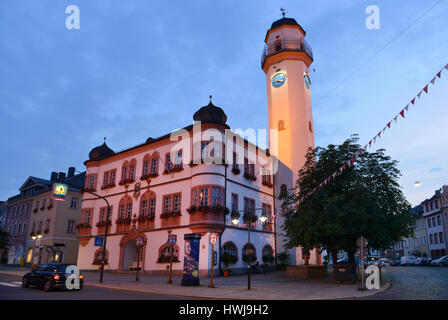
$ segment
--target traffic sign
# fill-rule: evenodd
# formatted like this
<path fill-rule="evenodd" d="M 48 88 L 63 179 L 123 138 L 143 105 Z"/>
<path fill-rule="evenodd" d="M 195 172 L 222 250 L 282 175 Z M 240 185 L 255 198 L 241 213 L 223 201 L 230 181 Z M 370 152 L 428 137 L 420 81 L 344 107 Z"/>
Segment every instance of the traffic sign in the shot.
<path fill-rule="evenodd" d="M 368 244 L 368 242 L 366 238 L 362 236 L 361 237 L 357 239 L 356 243 L 359 248 L 366 248 Z"/>
<path fill-rule="evenodd" d="M 136 245 L 138 246 L 142 246 L 144 242 L 144 239 L 140 237 L 138 238 L 136 238 Z"/>
<path fill-rule="evenodd" d="M 210 244 L 215 245 L 217 243 L 218 237 L 218 233 L 210 233 Z"/>
<path fill-rule="evenodd" d="M 168 244 L 173 245 L 175 245 L 177 241 L 177 235 L 171 234 L 168 237 Z"/>
<path fill-rule="evenodd" d="M 99 236 L 95 236 L 94 245 L 95 246 L 96 246 L 100 247 L 104 245 L 104 238 Z"/>

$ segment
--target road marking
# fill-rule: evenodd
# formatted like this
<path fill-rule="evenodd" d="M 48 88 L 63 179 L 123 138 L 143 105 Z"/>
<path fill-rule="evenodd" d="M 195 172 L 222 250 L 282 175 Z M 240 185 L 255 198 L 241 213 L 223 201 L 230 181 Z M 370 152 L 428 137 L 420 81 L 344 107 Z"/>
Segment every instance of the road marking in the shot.
<path fill-rule="evenodd" d="M 20 285 L 13 283 L 0 282 L 0 286 L 1 285 L 12 287 L 17 287 Z"/>

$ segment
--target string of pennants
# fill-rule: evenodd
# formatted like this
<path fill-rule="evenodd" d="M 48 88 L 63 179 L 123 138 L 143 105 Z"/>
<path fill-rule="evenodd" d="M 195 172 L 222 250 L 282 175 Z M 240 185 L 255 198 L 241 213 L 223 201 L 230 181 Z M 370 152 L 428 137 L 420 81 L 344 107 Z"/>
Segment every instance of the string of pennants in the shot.
<path fill-rule="evenodd" d="M 372 146 L 385 132 L 386 130 L 391 128 L 392 123 L 397 123 L 397 119 L 405 119 L 405 113 L 409 112 L 409 108 L 415 105 L 418 99 L 420 99 L 423 93 L 428 94 L 430 84 L 435 85 L 436 80 L 441 78 L 442 72 L 444 69 L 448 70 L 448 63 L 423 87 L 417 95 L 413 97 L 407 105 L 392 119 L 386 124 L 384 128 L 377 133 L 365 146 L 357 151 L 350 159 L 343 163 L 343 165 L 332 174 L 322 181 L 319 185 L 309 192 L 296 203 L 299 205 L 318 190 L 324 187 L 328 184 L 338 176 L 342 174 L 346 169 L 351 167 L 362 153 Z M 277 215 L 282 216 L 288 211 L 292 210 L 294 208 L 292 204 L 290 206 L 282 209 Z"/>

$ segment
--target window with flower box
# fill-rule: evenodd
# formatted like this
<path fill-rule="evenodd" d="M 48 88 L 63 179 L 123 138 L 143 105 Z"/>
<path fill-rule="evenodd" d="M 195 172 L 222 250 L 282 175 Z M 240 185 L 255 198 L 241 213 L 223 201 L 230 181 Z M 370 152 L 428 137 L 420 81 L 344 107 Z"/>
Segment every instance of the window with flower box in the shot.
<path fill-rule="evenodd" d="M 110 188 L 115 186 L 116 173 L 116 169 L 112 169 L 114 170 L 109 170 L 105 172 L 104 171 L 104 176 L 102 189 L 105 189 Z"/>
<path fill-rule="evenodd" d="M 151 175 L 154 176 L 158 174 L 158 159 L 154 159 L 154 157 L 151 161 Z"/>
<path fill-rule="evenodd" d="M 166 154 L 166 168 L 165 166 L 166 171 L 170 172 L 173 168 L 173 164 L 171 158 L 171 154 L 167 153 L 169 154 Z"/>
<path fill-rule="evenodd" d="M 175 194 L 165 195 L 163 198 L 163 212 L 160 218 L 176 217 L 181 215 L 181 193 L 177 193 Z"/>
<path fill-rule="evenodd" d="M 264 168 L 262 170 L 263 173 L 262 178 L 262 184 L 268 187 L 273 187 L 273 185 L 271 179 L 271 173 L 270 169 Z"/>
<path fill-rule="evenodd" d="M 136 164 L 136 160 L 134 159 L 133 158 L 130 162 L 126 160 L 122 167 L 122 178 L 119 184 L 122 185 L 131 183 L 135 182 L 135 176 Z"/>
<path fill-rule="evenodd" d="M 91 217 L 92 209 L 85 209 L 82 214 L 82 218 L 81 220 L 83 224 L 87 224 L 90 225 L 91 221 Z"/>
<path fill-rule="evenodd" d="M 94 174 L 90 174 L 92 175 L 87 175 L 86 180 L 86 187 L 87 191 L 89 191 L 94 192 L 96 188 L 96 175 Z"/>
<path fill-rule="evenodd" d="M 131 197 L 129 196 L 125 196 L 120 200 L 118 209 L 119 211 L 118 218 L 116 222 L 118 224 L 129 224 L 131 223 L 132 215 L 133 201 Z"/>
<path fill-rule="evenodd" d="M 140 217 L 146 217 L 152 220 L 154 218 L 155 214 L 155 207 L 156 203 L 155 194 L 151 192 L 146 192 L 146 193 L 142 195 L 140 203 Z"/>
<path fill-rule="evenodd" d="M 244 177 L 247 179 L 252 180 L 256 180 L 255 173 L 255 166 L 253 163 L 249 163 L 249 161 L 246 157 L 244 160 Z"/>

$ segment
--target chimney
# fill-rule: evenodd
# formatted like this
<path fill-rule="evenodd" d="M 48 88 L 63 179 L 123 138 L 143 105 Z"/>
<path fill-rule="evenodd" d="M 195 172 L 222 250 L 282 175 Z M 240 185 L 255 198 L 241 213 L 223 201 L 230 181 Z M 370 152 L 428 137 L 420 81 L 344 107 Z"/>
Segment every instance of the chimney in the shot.
<path fill-rule="evenodd" d="M 75 172 L 75 167 L 69 167 L 67 177 L 70 178 L 74 176 Z"/>
<path fill-rule="evenodd" d="M 58 179 L 58 173 L 56 172 L 51 172 L 51 176 L 50 181 L 52 182 L 56 182 Z"/>
<path fill-rule="evenodd" d="M 59 182 L 63 182 L 65 180 L 66 176 L 65 172 L 59 172 L 59 174 L 58 178 Z"/>

